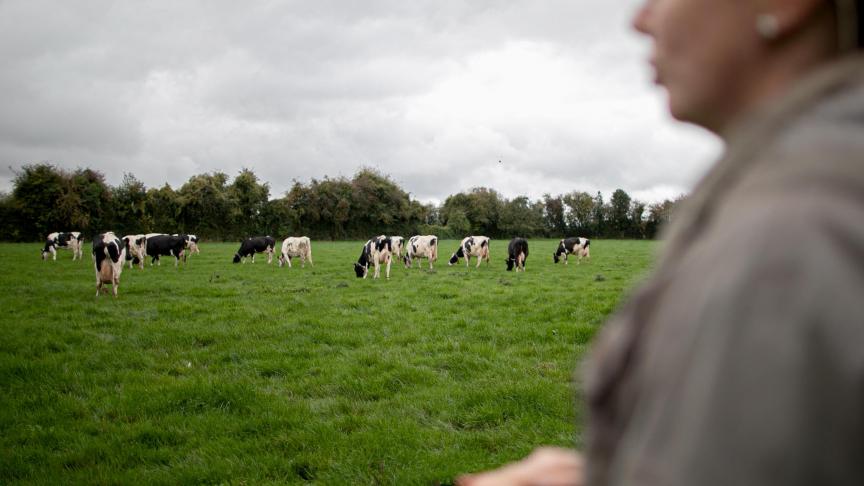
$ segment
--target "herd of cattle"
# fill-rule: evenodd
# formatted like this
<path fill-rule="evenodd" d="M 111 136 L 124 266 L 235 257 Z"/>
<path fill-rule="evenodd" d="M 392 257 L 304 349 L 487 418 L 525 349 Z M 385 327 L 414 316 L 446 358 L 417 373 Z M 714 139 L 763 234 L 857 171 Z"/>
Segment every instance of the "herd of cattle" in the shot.
<path fill-rule="evenodd" d="M 151 264 L 161 264 L 159 256 L 174 256 L 176 266 L 190 254 L 199 252 L 197 236 L 189 234 L 165 234 L 157 233 L 130 235 L 119 238 L 112 231 L 97 235 L 93 240 L 92 253 L 95 264 L 97 295 L 107 290 L 104 286 L 111 283 L 113 295 L 117 295 L 120 275 L 125 264 L 143 266 L 146 258 L 151 258 Z M 406 268 L 413 268 L 415 261 L 426 259 L 431 270 L 438 257 L 438 238 L 434 235 L 414 235 L 406 241 L 402 236 L 381 236 L 367 240 L 354 267 L 356 277 L 365 279 L 373 269 L 373 278 L 379 278 L 382 265 L 386 268 L 385 275 L 389 279 L 393 258 L 401 259 Z M 462 240 L 448 261 L 448 265 L 455 265 L 463 258 L 467 267 L 474 257 L 478 268 L 483 261 L 490 262 L 490 238 L 485 236 L 468 236 Z M 50 256 L 56 261 L 58 248 L 72 250 L 74 260 L 82 258 L 83 237 L 80 232 L 50 233 L 42 250 L 43 261 Z M 300 258 L 303 268 L 307 261 L 312 265 L 311 241 L 307 236 L 284 238 L 278 260 L 280 267 L 287 264 L 291 268 L 291 258 Z M 276 240 L 268 235 L 245 239 L 232 259 L 234 263 L 244 262 L 248 257 L 253 263 L 256 253 L 266 253 L 270 265 L 276 248 Z M 569 255 L 576 255 L 578 264 L 584 258 L 590 259 L 589 240 L 580 236 L 562 239 L 553 255 L 553 262 L 557 263 L 563 258 L 566 265 Z M 507 271 L 524 271 L 529 251 L 527 240 L 516 236 L 508 243 Z"/>

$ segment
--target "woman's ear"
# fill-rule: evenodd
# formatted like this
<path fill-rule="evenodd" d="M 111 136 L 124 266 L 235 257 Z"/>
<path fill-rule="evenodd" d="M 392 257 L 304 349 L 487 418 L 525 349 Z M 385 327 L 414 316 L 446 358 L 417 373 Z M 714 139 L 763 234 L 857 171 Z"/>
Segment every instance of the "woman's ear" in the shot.
<path fill-rule="evenodd" d="M 774 37 L 783 38 L 791 36 L 809 26 L 814 20 L 831 13 L 835 1 L 841 4 L 848 2 L 854 2 L 855 0 L 760 0 L 756 6 L 758 16 L 756 20 L 757 24 L 771 18 L 775 25 L 776 31 Z"/>

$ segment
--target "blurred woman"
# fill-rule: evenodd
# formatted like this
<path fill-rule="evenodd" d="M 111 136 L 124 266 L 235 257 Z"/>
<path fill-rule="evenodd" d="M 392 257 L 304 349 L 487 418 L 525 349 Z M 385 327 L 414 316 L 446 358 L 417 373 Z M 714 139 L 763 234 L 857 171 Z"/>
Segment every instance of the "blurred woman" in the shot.
<path fill-rule="evenodd" d="M 706 128 L 724 139 L 725 154 L 677 211 L 654 274 L 605 327 L 586 366 L 585 388 L 589 411 L 584 461 L 574 452 L 543 448 L 522 461 L 492 472 L 464 477 L 459 484 L 633 485 L 864 484 L 864 252 L 864 63 L 862 59 L 864 0 L 647 0 L 634 19 L 635 28 L 651 38 L 656 82 L 667 90 L 672 116 Z"/>

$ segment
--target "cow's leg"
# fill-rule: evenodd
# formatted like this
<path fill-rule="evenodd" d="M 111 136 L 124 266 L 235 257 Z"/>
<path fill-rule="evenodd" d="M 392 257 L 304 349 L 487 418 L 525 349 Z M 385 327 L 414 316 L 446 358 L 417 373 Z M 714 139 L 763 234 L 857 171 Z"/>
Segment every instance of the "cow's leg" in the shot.
<path fill-rule="evenodd" d="M 479 268 L 483 261 L 483 259 L 482 254 L 477 256 L 477 263 L 475 267 L 475 268 Z"/>
<path fill-rule="evenodd" d="M 57 253 L 55 248 L 52 246 L 51 245 L 50 249 L 52 256 L 53 261 L 56 261 L 57 257 Z"/>
<path fill-rule="evenodd" d="M 386 266 L 387 264 L 386 271 L 386 277 L 389 281 L 390 275 L 390 271 L 392 260 L 393 259 L 389 256 L 387 257 Z"/>
<path fill-rule="evenodd" d="M 251 261 L 254 265 L 255 261 L 255 257 L 256 253 L 253 251 L 251 255 Z"/>
<path fill-rule="evenodd" d="M 267 250 L 268 258 L 268 265 L 272 263 L 273 256 L 273 252 L 274 253 L 272 248 L 268 248 Z"/>
<path fill-rule="evenodd" d="M 285 259 L 289 268 L 292 268 L 292 264 L 290 255 L 286 255 Z"/>
<path fill-rule="evenodd" d="M 428 260 L 429 260 L 429 269 L 432 270 L 433 268 L 433 259 L 431 255 Z"/>

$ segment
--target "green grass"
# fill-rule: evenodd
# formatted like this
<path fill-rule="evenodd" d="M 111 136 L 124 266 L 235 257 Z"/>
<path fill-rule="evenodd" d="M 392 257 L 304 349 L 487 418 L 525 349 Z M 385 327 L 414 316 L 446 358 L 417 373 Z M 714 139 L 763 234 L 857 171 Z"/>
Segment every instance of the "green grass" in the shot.
<path fill-rule="evenodd" d="M 444 240 L 434 272 L 393 265 L 391 280 L 356 279 L 352 269 L 362 242 L 313 243 L 314 267 L 277 268 L 258 256 L 256 264 L 230 264 L 238 244 L 201 244 L 201 253 L 176 270 L 168 259 L 159 267 L 123 270 L 119 298 L 95 297 L 95 278 L 87 244 L 84 262 L 72 262 L 70 252 L 61 251 L 56 262 L 39 261 L 40 244 L 0 244 L 0 332 L 0 483 L 190 483 L 447 484 L 460 473 L 488 468 L 521 457 L 540 444 L 580 445 L 580 405 L 573 372 L 592 338 L 626 291 L 647 272 L 655 248 L 653 242 L 593 241 L 591 264 L 552 265 L 551 254 L 557 242 L 533 240 L 526 273 L 505 272 L 506 241 L 492 241 L 492 265 L 447 267 L 446 261 L 458 242 Z"/>

